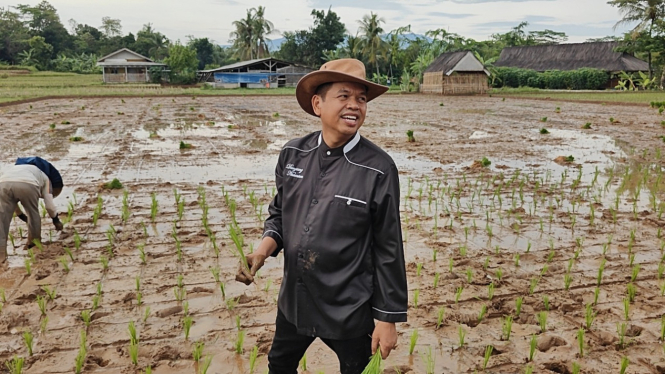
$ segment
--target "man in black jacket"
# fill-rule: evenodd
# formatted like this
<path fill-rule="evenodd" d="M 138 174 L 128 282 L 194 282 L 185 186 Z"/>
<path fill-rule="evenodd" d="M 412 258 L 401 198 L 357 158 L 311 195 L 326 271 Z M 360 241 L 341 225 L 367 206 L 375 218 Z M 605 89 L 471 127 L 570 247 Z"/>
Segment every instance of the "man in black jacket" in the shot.
<path fill-rule="evenodd" d="M 277 193 L 269 208 L 270 215 L 265 224 L 263 239 L 253 254 L 247 256 L 249 268 L 240 267 L 236 280 L 249 284 L 268 256 L 276 256 L 283 248 L 285 261 L 284 274 L 279 295 L 275 337 L 268 357 L 270 374 L 295 374 L 301 357 L 316 337 L 321 338 L 339 357 L 341 374 L 360 374 L 377 348 L 385 359 L 397 342 L 395 323 L 407 321 L 407 287 L 399 212 L 400 201 L 398 171 L 389 155 L 358 133 L 364 121 L 368 102 L 384 93 L 389 88 L 366 81 L 364 63 L 351 59 L 328 61 L 321 69 L 302 78 L 297 87 L 296 96 L 301 107 L 308 113 L 321 118 L 322 130 L 288 142 L 281 151 L 275 173 Z"/>

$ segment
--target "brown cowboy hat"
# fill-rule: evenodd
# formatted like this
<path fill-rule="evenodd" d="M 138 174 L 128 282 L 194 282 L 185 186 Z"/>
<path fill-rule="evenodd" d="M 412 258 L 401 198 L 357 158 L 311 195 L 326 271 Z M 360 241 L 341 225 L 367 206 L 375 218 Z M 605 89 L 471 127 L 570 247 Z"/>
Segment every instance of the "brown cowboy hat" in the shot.
<path fill-rule="evenodd" d="M 321 66 L 320 70 L 312 72 L 301 78 L 297 85 L 296 91 L 296 95 L 298 102 L 302 108 L 306 112 L 316 117 L 311 100 L 317 89 L 322 84 L 338 82 L 354 82 L 366 86 L 367 90 L 367 103 L 386 92 L 389 88 L 369 81 L 365 79 L 366 75 L 365 67 L 363 63 L 356 59 L 340 59 L 327 62 Z"/>

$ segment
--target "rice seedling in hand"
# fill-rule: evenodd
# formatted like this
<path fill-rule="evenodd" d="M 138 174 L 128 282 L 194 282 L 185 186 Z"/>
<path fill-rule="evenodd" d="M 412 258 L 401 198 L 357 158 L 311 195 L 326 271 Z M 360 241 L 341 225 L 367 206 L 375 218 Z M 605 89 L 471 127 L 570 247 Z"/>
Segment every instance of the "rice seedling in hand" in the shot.
<path fill-rule="evenodd" d="M 465 343 L 465 339 L 466 333 L 461 324 L 460 324 L 458 328 L 459 347 L 460 348 L 462 348 L 463 347 Z"/>
<path fill-rule="evenodd" d="M 23 339 L 27 349 L 29 357 L 33 355 L 33 347 L 34 339 L 32 333 L 28 330 L 27 330 L 23 332 Z"/>
<path fill-rule="evenodd" d="M 490 345 L 486 347 L 484 357 L 482 369 L 484 371 L 486 370 L 487 366 L 492 354 L 493 350 L 493 346 L 491 345 Z"/>
<path fill-rule="evenodd" d="M 382 360 L 380 349 L 377 349 L 375 353 L 371 358 L 370 361 L 361 374 L 379 374 L 383 373 Z"/>
<path fill-rule="evenodd" d="M 509 341 L 511 336 L 513 319 L 511 315 L 507 315 L 509 316 L 505 316 L 502 320 L 502 337 L 507 341 Z"/>

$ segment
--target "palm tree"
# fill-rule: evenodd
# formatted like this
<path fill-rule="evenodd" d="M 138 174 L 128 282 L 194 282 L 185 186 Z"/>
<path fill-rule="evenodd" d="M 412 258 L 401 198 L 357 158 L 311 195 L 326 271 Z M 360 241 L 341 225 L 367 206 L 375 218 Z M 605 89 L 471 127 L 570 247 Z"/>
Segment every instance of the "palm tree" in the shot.
<path fill-rule="evenodd" d="M 358 35 L 354 36 L 347 34 L 346 45 L 342 47 L 342 51 L 341 55 L 348 58 L 361 59 L 362 57 L 362 52 L 363 44 L 361 39 Z"/>
<path fill-rule="evenodd" d="M 253 35 L 254 39 L 253 44 L 256 48 L 256 57 L 259 58 L 270 55 L 266 41 L 271 41 L 266 36 L 275 31 L 273 23 L 264 17 L 265 7 L 259 5 L 258 9 L 254 10 L 253 23 Z"/>
<path fill-rule="evenodd" d="M 243 60 L 254 59 L 254 53 L 253 43 L 254 39 L 254 24 L 253 9 L 248 9 L 245 19 L 238 20 L 233 22 L 233 25 L 236 29 L 230 33 L 230 37 L 233 38 L 233 48 L 235 52 L 235 56 Z"/>
<path fill-rule="evenodd" d="M 388 34 L 389 54 L 389 60 L 390 76 L 393 81 L 393 71 L 392 69 L 393 65 L 397 66 L 398 62 L 398 57 L 400 53 L 402 45 L 403 40 L 401 36 L 405 33 L 411 31 L 410 25 L 406 25 L 408 26 L 398 28 L 392 31 Z"/>
<path fill-rule="evenodd" d="M 615 24 L 614 28 L 622 24 L 631 24 L 638 21 L 637 26 L 632 30 L 634 36 L 648 28 L 648 35 L 651 40 L 653 27 L 655 22 L 665 17 L 665 0 L 610 0 L 607 4 L 618 7 L 623 18 Z M 650 49 L 648 53 L 649 73 L 649 77 L 652 78 L 652 53 Z"/>
<path fill-rule="evenodd" d="M 363 52 L 366 56 L 369 63 L 375 65 L 377 74 L 380 74 L 378 62 L 380 58 L 385 56 L 388 49 L 387 44 L 381 37 L 381 36 L 384 31 L 380 24 L 385 22 L 385 20 L 377 15 L 371 12 L 370 15 L 365 15 L 361 21 L 359 21 L 360 25 L 359 31 L 362 33 Z"/>

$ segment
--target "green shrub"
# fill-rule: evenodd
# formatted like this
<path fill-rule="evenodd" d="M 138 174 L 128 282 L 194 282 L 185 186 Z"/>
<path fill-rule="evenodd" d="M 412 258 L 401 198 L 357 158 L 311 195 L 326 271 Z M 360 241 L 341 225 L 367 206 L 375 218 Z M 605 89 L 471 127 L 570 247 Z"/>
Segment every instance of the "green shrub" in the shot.
<path fill-rule="evenodd" d="M 527 87 L 543 89 L 561 89 L 584 90 L 599 90 L 605 88 L 610 78 L 608 74 L 600 70 L 587 68 L 569 71 L 552 70 L 541 73 L 533 70 L 504 67 L 498 67 L 496 71 L 497 78 L 494 85 L 496 87 L 510 87 L 514 88 L 523 87 Z"/>

